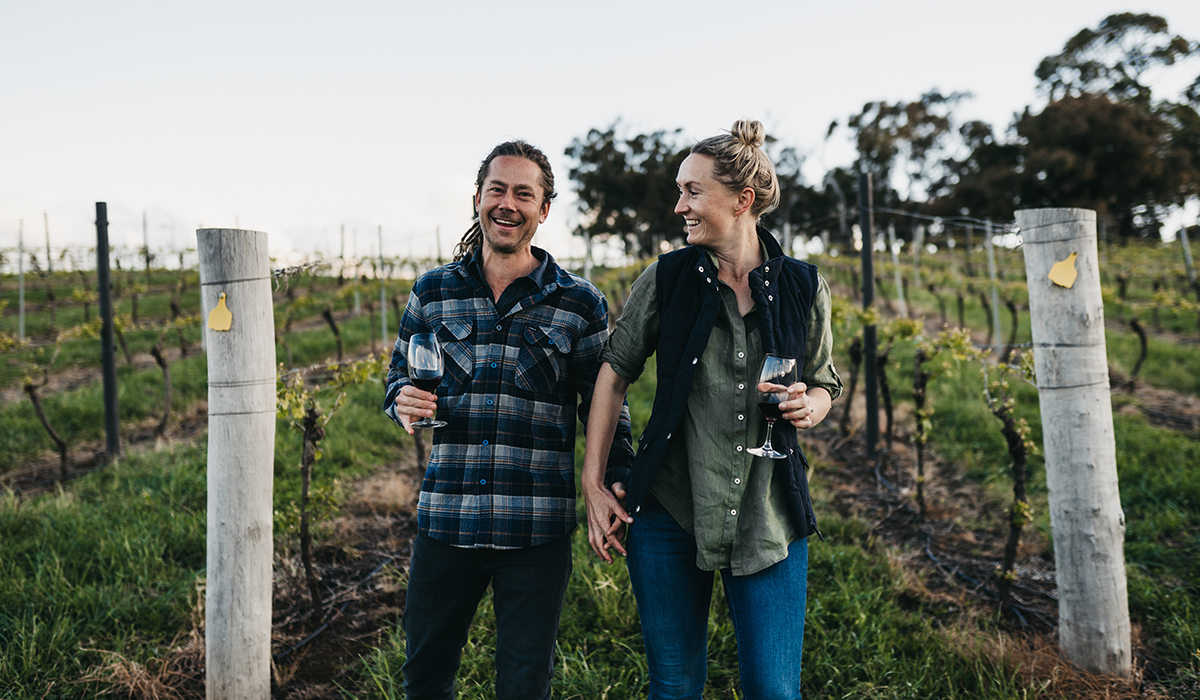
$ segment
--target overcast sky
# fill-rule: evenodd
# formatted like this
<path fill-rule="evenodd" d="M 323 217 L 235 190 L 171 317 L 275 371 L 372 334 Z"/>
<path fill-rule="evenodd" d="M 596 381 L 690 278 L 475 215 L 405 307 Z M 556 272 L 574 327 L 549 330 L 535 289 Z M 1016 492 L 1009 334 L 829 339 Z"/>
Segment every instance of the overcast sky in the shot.
<path fill-rule="evenodd" d="M 273 250 L 338 255 L 341 225 L 346 227 L 347 253 L 374 254 L 382 225 L 385 255 L 427 255 L 436 250 L 435 230 L 447 255 L 469 223 L 474 172 L 492 145 L 523 137 L 549 153 L 562 193 L 535 241 L 561 257 L 579 255 L 583 245 L 568 233 L 578 220 L 564 150 L 573 139 L 621 119 L 627 134 L 680 127 L 688 140 L 711 136 L 743 116 L 764 121 L 769 133 L 806 154 L 810 180 L 853 157 L 843 135 L 824 140 L 828 123 L 858 111 L 867 100 L 911 100 L 931 89 L 972 92 L 958 114 L 1007 127 L 1016 112 L 1039 101 L 1032 72 L 1041 58 L 1060 51 L 1067 38 L 1115 11 L 1151 12 L 1168 18 L 1173 33 L 1200 39 L 1200 7 L 1195 0 L 1161 0 L 1135 5 L 1106 1 L 1012 0 L 1006 3 L 845 1 L 673 2 L 638 1 L 489 3 L 469 2 L 197 2 L 8 1 L 0 7 L 0 248 L 15 248 L 22 219 L 27 245 L 44 245 L 44 214 L 55 245 L 94 245 L 94 202 L 107 201 L 114 245 L 140 245 L 145 211 L 152 247 L 194 248 L 196 227 L 236 227 L 267 231 Z M 1200 67 L 1194 62 L 1159 86 L 1172 96 Z"/>

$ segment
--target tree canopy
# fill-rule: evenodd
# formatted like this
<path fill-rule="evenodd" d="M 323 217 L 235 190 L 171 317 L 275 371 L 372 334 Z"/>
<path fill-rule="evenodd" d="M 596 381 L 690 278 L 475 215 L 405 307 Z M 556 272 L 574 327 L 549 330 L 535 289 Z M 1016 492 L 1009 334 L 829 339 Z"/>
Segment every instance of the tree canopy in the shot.
<path fill-rule="evenodd" d="M 812 237 L 831 230 L 848 239 L 847 222 L 856 216 L 857 172 L 872 173 L 878 225 L 896 221 L 901 237 L 911 235 L 913 219 L 894 218 L 887 208 L 929 215 L 1010 221 L 1018 207 L 1087 207 L 1116 220 L 1122 236 L 1156 235 L 1168 213 L 1200 194 L 1200 76 L 1172 100 L 1153 94 L 1159 70 L 1175 70 L 1200 57 L 1200 43 L 1171 33 L 1167 20 L 1152 14 L 1119 13 L 1071 36 L 1061 51 L 1042 60 L 1034 73 L 1047 104 L 1027 107 L 1005 131 L 981 121 L 960 122 L 955 112 L 971 94 L 931 90 L 910 101 L 871 101 L 841 122 L 832 122 L 824 138 L 844 132 L 858 152 L 851 167 L 832 167 L 817 186 L 806 184 L 802 175 L 804 153 L 768 137 L 766 148 L 780 179 L 781 206 L 763 217 L 763 224 L 777 232 L 787 224 Z M 620 238 L 628 253 L 646 257 L 657 253 L 662 242 L 682 243 L 683 230 L 673 209 L 677 194 L 674 177 L 689 148 L 680 143 L 680 129 L 623 137 L 618 123 L 575 140 L 565 153 L 576 162 L 570 173 L 580 200 L 579 235 Z"/>
<path fill-rule="evenodd" d="M 1151 88 L 1145 81 L 1146 73 L 1156 67 L 1170 66 L 1200 51 L 1198 43 L 1170 33 L 1167 20 L 1159 16 L 1148 14 L 1121 13 L 1108 16 L 1095 28 L 1085 28 L 1067 42 L 1062 52 L 1045 58 L 1034 72 L 1042 88 L 1052 100 L 1089 93 L 1104 94 L 1117 101 L 1129 101 L 1145 106 L 1151 103 Z"/>
<path fill-rule="evenodd" d="M 1158 114 L 1125 102 L 1116 102 L 1103 95 L 1085 93 L 1077 97 L 1066 97 L 1050 104 L 1040 114 L 1025 113 L 1017 123 L 1017 133 L 1025 140 L 1020 202 L 1022 207 L 1075 206 L 1094 209 L 1100 214 L 1115 214 L 1122 235 L 1129 236 L 1136 232 L 1157 233 L 1162 215 L 1170 205 L 1182 205 L 1187 197 L 1199 193 L 1200 174 L 1187 147 L 1172 138 L 1172 126 Z"/>
<path fill-rule="evenodd" d="M 683 239 L 683 223 L 673 211 L 677 196 L 675 180 L 678 169 L 688 151 L 677 144 L 681 129 L 621 137 L 618 122 L 603 130 L 591 129 L 585 138 L 572 140 L 565 153 L 576 162 L 569 174 L 575 184 L 581 220 L 574 233 L 600 239 L 617 238 L 623 242 L 626 252 L 644 258 L 658 253 L 659 242 Z"/>

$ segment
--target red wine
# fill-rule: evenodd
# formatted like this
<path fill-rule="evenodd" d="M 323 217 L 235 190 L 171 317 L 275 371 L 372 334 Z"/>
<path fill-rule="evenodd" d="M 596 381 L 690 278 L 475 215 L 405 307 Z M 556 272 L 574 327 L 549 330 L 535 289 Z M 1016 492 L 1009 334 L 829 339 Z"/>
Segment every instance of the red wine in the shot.
<path fill-rule="evenodd" d="M 782 418 L 782 412 L 779 406 L 783 399 L 779 399 L 772 401 L 760 401 L 758 405 L 763 415 L 769 420 L 777 420 Z"/>
<path fill-rule="evenodd" d="M 439 373 L 434 376 L 430 376 L 432 373 L 420 370 L 410 370 L 410 379 L 413 385 L 424 391 L 430 392 L 434 392 L 440 384 L 443 376 Z"/>

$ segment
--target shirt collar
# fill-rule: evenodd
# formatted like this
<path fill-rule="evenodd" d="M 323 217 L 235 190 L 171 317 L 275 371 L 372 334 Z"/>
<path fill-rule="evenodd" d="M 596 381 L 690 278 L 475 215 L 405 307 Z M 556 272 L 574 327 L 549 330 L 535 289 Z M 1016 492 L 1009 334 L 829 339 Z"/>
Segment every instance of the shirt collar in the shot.
<path fill-rule="evenodd" d="M 765 262 L 771 259 L 770 252 L 760 235 L 759 241 L 760 253 L 764 261 Z M 705 251 L 712 263 L 715 269 L 719 272 L 720 266 L 720 261 L 719 257 L 714 255 L 707 248 Z"/>
<path fill-rule="evenodd" d="M 524 277 L 530 279 L 539 289 L 556 280 L 550 272 L 551 266 L 554 262 L 553 257 L 546 251 L 535 246 L 531 246 L 531 252 L 539 262 L 538 266 Z M 482 269 L 482 245 L 472 252 L 464 261 L 464 267 L 468 272 L 482 281 L 485 280 Z"/>

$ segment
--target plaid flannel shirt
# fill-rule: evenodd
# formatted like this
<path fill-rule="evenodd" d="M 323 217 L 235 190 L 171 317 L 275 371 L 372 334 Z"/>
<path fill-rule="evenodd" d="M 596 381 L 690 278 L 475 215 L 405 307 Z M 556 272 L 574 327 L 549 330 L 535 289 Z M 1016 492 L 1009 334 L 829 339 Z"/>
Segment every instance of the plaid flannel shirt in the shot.
<path fill-rule="evenodd" d="M 585 425 L 607 332 L 607 301 L 591 283 L 560 268 L 548 252 L 533 248 L 541 264 L 532 274 L 514 281 L 495 304 L 480 269 L 480 252 L 420 276 L 409 297 L 388 373 L 384 411 L 399 425 L 394 403 L 407 379 L 407 340 L 414 333 L 435 332 L 443 348 L 445 371 L 438 393 L 437 417 L 449 425 L 432 431 L 434 443 L 418 503 L 418 530 L 444 543 L 459 547 L 506 549 L 528 547 L 548 542 L 572 531 L 576 524 L 574 457 L 576 415 Z M 623 409 L 609 458 L 610 464 L 631 464 L 633 457 L 628 410 Z"/>

